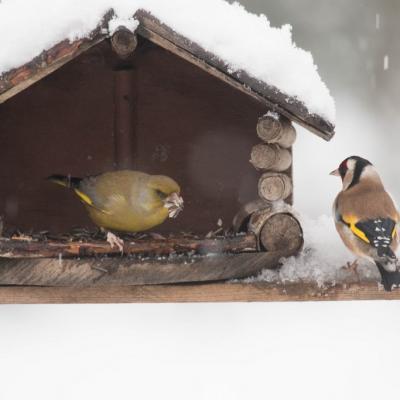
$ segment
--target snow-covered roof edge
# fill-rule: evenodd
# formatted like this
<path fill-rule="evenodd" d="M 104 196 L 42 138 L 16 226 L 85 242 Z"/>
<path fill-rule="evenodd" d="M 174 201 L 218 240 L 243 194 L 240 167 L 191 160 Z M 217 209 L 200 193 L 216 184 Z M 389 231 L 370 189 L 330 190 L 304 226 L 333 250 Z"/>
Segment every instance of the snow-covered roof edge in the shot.
<path fill-rule="evenodd" d="M 146 10 L 138 9 L 133 17 L 140 22 L 136 32 L 142 36 L 205 70 L 209 73 L 262 102 L 270 109 L 278 112 L 303 126 L 317 135 L 328 141 L 334 134 L 334 125 L 321 115 L 310 113 L 304 103 L 296 98 L 283 93 L 279 88 L 272 86 L 261 80 L 253 77 L 247 72 L 243 70 L 232 70 L 229 64 L 216 55 L 206 50 L 198 44 L 190 40 L 159 20 Z M 46 50 L 29 62 L 22 66 L 3 73 L 0 77 L 0 103 L 11 97 L 60 67 L 94 45 L 109 37 L 108 22 L 114 17 L 114 13 L 111 9 L 103 18 L 99 25 L 85 37 L 71 42 L 67 39 Z"/>

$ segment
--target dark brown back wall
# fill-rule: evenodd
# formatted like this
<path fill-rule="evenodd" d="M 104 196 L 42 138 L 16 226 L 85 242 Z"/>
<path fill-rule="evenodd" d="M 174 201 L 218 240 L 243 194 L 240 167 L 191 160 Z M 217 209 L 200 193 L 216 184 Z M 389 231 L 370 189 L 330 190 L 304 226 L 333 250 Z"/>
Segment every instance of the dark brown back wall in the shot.
<path fill-rule="evenodd" d="M 241 204 L 255 198 L 258 174 L 248 162 L 251 148 L 257 141 L 255 130 L 257 118 L 265 112 L 265 107 L 188 63 L 142 39 L 134 56 L 137 102 L 135 113 L 135 127 L 136 135 L 134 167 L 145 172 L 170 175 L 180 183 L 185 201 L 185 209 L 176 220 L 169 221 L 157 230 L 206 232 L 214 228 L 219 217 L 227 227 Z M 4 215 L 6 224 L 24 229 L 49 229 L 53 231 L 67 230 L 74 226 L 92 226 L 82 206 L 72 193 L 45 181 L 45 177 L 53 173 L 60 173 L 80 176 L 109 170 L 114 168 L 113 114 L 113 69 L 115 62 L 108 42 L 104 42 L 0 106 L 0 213 Z"/>

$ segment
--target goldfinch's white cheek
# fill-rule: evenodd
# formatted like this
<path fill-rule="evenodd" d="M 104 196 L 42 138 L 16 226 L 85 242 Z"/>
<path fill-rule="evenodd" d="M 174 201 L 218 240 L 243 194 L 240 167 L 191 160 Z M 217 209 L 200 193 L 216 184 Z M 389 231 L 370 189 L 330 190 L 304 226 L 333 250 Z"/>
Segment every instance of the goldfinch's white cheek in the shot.
<path fill-rule="evenodd" d="M 348 169 L 343 179 L 343 190 L 345 190 L 349 187 L 353 180 L 354 172 L 354 170 Z"/>
<path fill-rule="evenodd" d="M 356 161 L 352 159 L 350 159 L 347 161 L 347 165 L 348 171 L 354 171 L 356 165 Z"/>

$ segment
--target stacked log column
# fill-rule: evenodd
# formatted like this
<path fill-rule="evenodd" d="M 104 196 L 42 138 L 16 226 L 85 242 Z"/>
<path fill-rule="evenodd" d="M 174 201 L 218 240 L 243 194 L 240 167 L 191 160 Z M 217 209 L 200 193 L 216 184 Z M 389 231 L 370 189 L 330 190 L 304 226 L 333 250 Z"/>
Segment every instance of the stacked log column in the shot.
<path fill-rule="evenodd" d="M 289 120 L 275 113 L 270 112 L 258 120 L 257 127 L 257 135 L 263 141 L 252 148 L 250 162 L 261 174 L 258 184 L 259 199 L 244 205 L 234 218 L 233 225 L 236 232 L 252 232 L 257 236 L 258 249 L 262 251 L 278 252 L 284 257 L 294 255 L 300 250 L 303 244 L 303 236 L 300 224 L 292 212 L 290 201 L 293 189 L 291 173 L 292 159 L 291 147 L 296 138 L 296 132 Z"/>
<path fill-rule="evenodd" d="M 257 135 L 264 142 L 256 145 L 252 148 L 250 161 L 256 169 L 263 171 L 258 183 L 258 192 L 260 197 L 268 201 L 272 201 L 285 200 L 292 194 L 293 188 L 290 172 L 292 161 L 291 147 L 296 138 L 296 132 L 289 120 L 274 113 L 269 113 L 259 119 L 257 125 Z M 283 171 L 289 171 L 289 173 Z"/>

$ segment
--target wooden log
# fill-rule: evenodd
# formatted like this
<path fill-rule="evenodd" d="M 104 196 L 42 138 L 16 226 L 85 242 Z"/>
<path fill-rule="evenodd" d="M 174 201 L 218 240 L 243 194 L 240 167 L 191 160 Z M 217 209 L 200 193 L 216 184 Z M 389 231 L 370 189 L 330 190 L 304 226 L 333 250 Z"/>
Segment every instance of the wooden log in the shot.
<path fill-rule="evenodd" d="M 278 171 L 278 172 L 287 170 L 290 166 L 292 162 L 292 158 L 289 150 L 282 148 L 275 144 L 268 145 L 264 144 L 258 144 L 252 147 L 250 162 L 257 169 Z"/>
<path fill-rule="evenodd" d="M 126 59 L 133 53 L 137 46 L 137 39 L 136 34 L 131 31 L 123 26 L 119 26 L 114 32 L 111 38 L 111 43 L 113 51 L 122 59 Z"/>
<path fill-rule="evenodd" d="M 258 185 L 258 192 L 260 197 L 268 201 L 274 201 L 283 200 L 287 198 L 292 192 L 292 183 L 290 178 L 285 174 L 281 173 L 267 172 L 262 175 L 259 180 Z"/>
<path fill-rule="evenodd" d="M 290 148 L 296 140 L 296 130 L 288 119 L 284 117 L 277 114 L 270 113 L 259 118 L 257 125 L 257 134 L 260 139 L 267 143 L 275 143 L 284 148 Z"/>
<path fill-rule="evenodd" d="M 258 274 L 263 268 L 275 266 L 283 255 L 279 252 L 265 252 L 234 254 L 198 256 L 176 256 L 150 260 L 145 258 L 115 257 L 68 259 L 43 258 L 39 259 L 0 259 L 0 285 L 51 286 L 81 287 L 106 286 L 119 285 L 117 286 L 215 281 L 244 278 Z"/>
<path fill-rule="evenodd" d="M 114 157 L 116 169 L 129 169 L 133 167 L 133 157 L 135 140 L 134 131 L 134 107 L 135 103 L 134 82 L 134 70 L 132 68 L 114 71 Z"/>
<path fill-rule="evenodd" d="M 287 257 L 297 254 L 301 249 L 304 242 L 302 229 L 300 224 L 296 218 L 287 210 L 276 211 L 272 208 L 269 210 L 261 210 L 252 214 L 249 221 L 249 231 L 255 233 L 258 238 L 258 242 L 259 250 L 264 251 L 274 251 L 278 249 Z"/>
<path fill-rule="evenodd" d="M 294 215 L 291 206 L 283 202 L 276 204 L 260 199 L 244 205 L 236 215 L 233 222 L 234 230 L 238 232 L 246 231 L 255 234 L 257 238 L 257 248 L 261 251 L 278 251 L 286 257 L 297 254 L 301 249 L 304 242 L 302 229 L 300 224 Z"/>
<path fill-rule="evenodd" d="M 123 253 L 126 255 L 164 256 L 189 253 L 196 254 L 215 254 L 232 253 L 253 252 L 257 250 L 256 237 L 251 233 L 246 235 L 238 235 L 230 237 L 218 237 L 214 238 L 198 239 L 182 237 L 177 237 L 162 239 L 141 239 L 133 241 L 124 240 Z M 66 242 L 58 241 L 43 241 L 10 239 L 0 238 L 0 258 L 49 258 L 84 257 L 122 255 L 117 247 L 112 248 L 106 241 L 79 242 L 77 241 Z"/>
<path fill-rule="evenodd" d="M 259 237 L 260 243 L 263 249 L 269 252 L 273 252 L 277 251 L 282 253 L 286 257 L 293 255 L 299 252 L 303 245 L 303 233 L 300 225 L 296 218 L 293 215 L 284 213 L 280 213 L 273 215 L 267 219 L 260 232 Z"/>
<path fill-rule="evenodd" d="M 235 233 L 239 233 L 244 232 L 248 232 L 248 225 L 251 215 L 256 212 L 262 210 L 271 210 L 271 203 L 263 199 L 258 199 L 247 203 L 242 206 L 238 212 L 234 217 L 232 226 Z"/>

